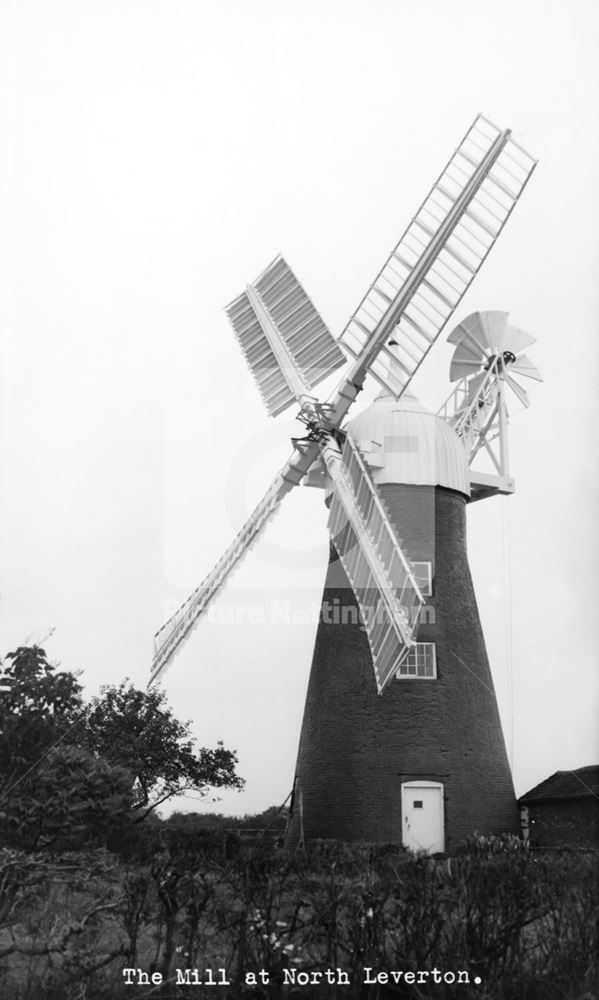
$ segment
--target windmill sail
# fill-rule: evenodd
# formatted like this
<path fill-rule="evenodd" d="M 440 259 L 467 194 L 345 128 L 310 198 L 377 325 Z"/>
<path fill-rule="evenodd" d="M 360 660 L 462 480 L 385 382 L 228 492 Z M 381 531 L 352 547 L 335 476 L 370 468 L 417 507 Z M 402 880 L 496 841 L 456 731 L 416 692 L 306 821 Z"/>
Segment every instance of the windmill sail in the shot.
<path fill-rule="evenodd" d="M 346 380 L 360 383 L 366 371 L 370 371 L 383 387 L 398 397 L 417 371 L 481 266 L 510 215 L 536 164 L 535 160 L 512 140 L 509 131 L 502 131 L 482 116 L 478 116 L 453 155 L 341 334 L 340 343 L 356 361 Z M 397 343 L 398 376 L 388 374 L 385 341 L 392 336 Z"/>
<path fill-rule="evenodd" d="M 346 358 L 303 288 L 283 258 L 279 255 L 262 273 L 226 310 L 242 350 L 270 415 L 275 417 L 294 402 L 309 394 L 310 390 L 346 362 Z"/>
<path fill-rule="evenodd" d="M 331 446 L 325 448 L 323 455 L 332 479 L 334 490 L 329 521 L 329 530 L 359 606 L 371 649 L 377 689 L 380 694 L 412 646 L 423 599 L 409 562 L 402 552 L 400 544 L 362 459 L 351 439 L 347 438 L 341 455 Z"/>
<path fill-rule="evenodd" d="M 275 479 L 265 495 L 214 568 L 196 589 L 154 636 L 154 654 L 151 671 L 150 684 L 155 681 L 196 622 L 226 582 L 269 520 L 274 516 L 286 494 L 299 483 L 319 452 L 318 444 L 310 444 L 295 452 Z"/>
<path fill-rule="evenodd" d="M 335 488 L 330 522 L 343 564 L 363 614 L 373 657 L 377 687 L 380 693 L 411 646 L 423 597 L 359 454 L 348 440 L 342 457 L 331 442 L 331 434 L 339 429 L 368 372 L 398 398 L 412 379 L 495 242 L 537 163 L 512 140 L 510 130 L 502 131 L 482 116 L 477 117 L 342 333 L 340 341 L 354 359 L 329 405 L 322 405 L 310 395 L 312 388 L 342 365 L 346 359 L 299 282 L 282 257 L 278 257 L 226 310 L 270 415 L 277 415 L 297 400 L 309 435 L 297 443 L 291 458 L 214 570 L 156 635 L 152 675 L 154 680 L 278 507 L 285 494 L 300 482 L 321 453 Z M 524 356 L 519 359 L 522 373 L 534 378 L 534 366 Z M 490 425 L 478 433 L 488 449 Z M 397 345 L 392 355 L 385 345 L 392 335 Z M 504 373 L 504 380 L 512 386 L 512 375 Z"/>

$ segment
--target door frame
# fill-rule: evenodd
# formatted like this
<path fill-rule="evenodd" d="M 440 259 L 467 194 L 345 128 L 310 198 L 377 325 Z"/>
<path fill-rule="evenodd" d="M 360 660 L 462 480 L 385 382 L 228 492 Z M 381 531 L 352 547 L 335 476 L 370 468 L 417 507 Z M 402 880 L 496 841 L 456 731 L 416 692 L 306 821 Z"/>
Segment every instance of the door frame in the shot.
<path fill-rule="evenodd" d="M 405 800 L 407 790 L 416 788 L 439 789 L 441 793 L 439 798 L 441 811 L 441 846 L 438 851 L 442 853 L 445 849 L 445 824 L 444 801 L 444 783 L 427 780 L 412 780 L 401 783 L 402 845 L 408 847 L 405 843 L 405 835 L 404 826 L 407 816 Z"/>

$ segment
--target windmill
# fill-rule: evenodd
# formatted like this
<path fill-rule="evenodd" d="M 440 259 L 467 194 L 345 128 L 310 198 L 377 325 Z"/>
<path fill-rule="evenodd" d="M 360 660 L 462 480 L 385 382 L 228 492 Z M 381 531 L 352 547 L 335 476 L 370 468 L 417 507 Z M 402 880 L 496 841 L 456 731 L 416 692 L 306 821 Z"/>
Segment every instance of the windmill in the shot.
<path fill-rule="evenodd" d="M 467 499 L 511 490 L 505 445 L 505 385 L 527 365 L 509 328 L 483 314 L 463 321 L 451 337 L 457 345 L 451 375 L 462 380 L 439 416 L 426 411 L 411 393 L 411 382 L 470 285 L 518 201 L 536 162 L 504 131 L 479 114 L 463 138 L 336 342 L 285 260 L 278 256 L 227 308 L 229 319 L 271 417 L 295 403 L 307 433 L 294 441 L 291 456 L 217 565 L 156 635 L 151 681 L 157 678 L 291 489 L 303 482 L 327 490 L 332 548 L 322 607 L 354 612 L 338 621 L 320 616 L 299 750 L 289 837 L 291 843 L 306 836 L 395 840 L 437 851 L 472 830 L 511 829 L 518 815 L 465 550 L 464 512 Z M 344 421 L 369 374 L 380 384 L 381 394 L 371 407 L 348 424 Z M 469 459 L 495 448 L 498 434 L 501 454 L 494 472 L 470 476 Z M 331 399 L 320 402 L 313 388 L 346 363 L 350 363 Z M 470 691 L 452 655 L 476 678 Z M 433 604 L 434 622 L 422 614 Z M 479 795 L 479 807 L 467 803 Z"/>

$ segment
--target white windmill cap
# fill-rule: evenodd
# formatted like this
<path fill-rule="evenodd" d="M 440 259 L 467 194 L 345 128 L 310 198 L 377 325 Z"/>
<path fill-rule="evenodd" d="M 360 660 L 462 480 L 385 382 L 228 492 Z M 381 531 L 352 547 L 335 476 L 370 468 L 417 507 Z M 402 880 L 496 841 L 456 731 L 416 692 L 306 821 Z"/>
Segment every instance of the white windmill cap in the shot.
<path fill-rule="evenodd" d="M 346 430 L 357 445 L 369 466 L 373 480 L 377 485 L 397 483 L 401 484 L 442 486 L 470 496 L 470 472 L 466 452 L 459 438 L 444 419 L 427 409 L 408 388 L 398 400 L 384 392 L 368 407 L 347 423 Z"/>

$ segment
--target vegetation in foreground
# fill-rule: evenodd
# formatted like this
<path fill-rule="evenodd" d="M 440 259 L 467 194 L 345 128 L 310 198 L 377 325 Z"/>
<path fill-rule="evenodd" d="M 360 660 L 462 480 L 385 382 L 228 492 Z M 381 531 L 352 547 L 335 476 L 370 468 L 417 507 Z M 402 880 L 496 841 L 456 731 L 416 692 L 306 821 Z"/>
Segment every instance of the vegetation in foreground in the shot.
<path fill-rule="evenodd" d="M 597 994 L 597 892 L 595 860 L 590 854 L 536 858 L 519 846 L 502 840 L 470 843 L 456 856 L 439 860 L 407 855 L 395 846 L 313 844 L 307 852 L 289 855 L 271 842 L 250 843 L 227 833 L 187 834 L 166 824 L 154 844 L 146 843 L 147 857 L 125 860 L 102 850 L 45 856 L 4 849 L 0 854 L 1 907 L 0 954 L 1 996 L 7 1000 L 100 1000 L 195 997 L 449 998 L 458 997 L 492 1000 L 593 1000 Z M 436 971 L 443 981 L 363 982 L 389 971 Z M 450 978 L 467 971 L 471 984 L 455 985 Z M 124 974 L 123 969 L 141 969 L 146 975 Z"/>
<path fill-rule="evenodd" d="M 597 857 L 591 853 L 534 855 L 515 838 L 474 838 L 451 857 L 411 856 L 396 845 L 314 843 L 295 855 L 283 850 L 278 836 L 248 832 L 248 826 L 280 828 L 284 818 L 278 810 L 234 823 L 237 831 L 226 830 L 223 817 L 177 814 L 161 821 L 155 808 L 187 787 L 205 795 L 211 788 L 241 784 L 235 772 L 236 756 L 219 745 L 216 751 L 196 750 L 185 725 L 174 720 L 160 693 L 138 692 L 128 684 L 106 690 L 103 699 L 85 705 L 74 676 L 56 672 L 38 648 L 16 650 L 0 677 L 0 995 L 3 1000 L 105 1000 L 194 997 L 245 998 L 429 998 L 474 997 L 484 1000 L 595 1000 L 597 993 Z"/>

